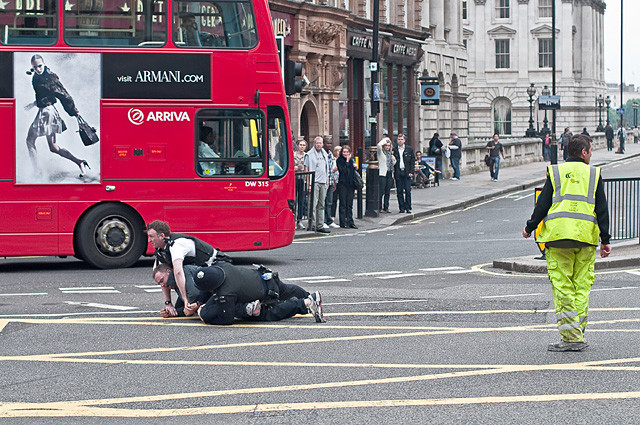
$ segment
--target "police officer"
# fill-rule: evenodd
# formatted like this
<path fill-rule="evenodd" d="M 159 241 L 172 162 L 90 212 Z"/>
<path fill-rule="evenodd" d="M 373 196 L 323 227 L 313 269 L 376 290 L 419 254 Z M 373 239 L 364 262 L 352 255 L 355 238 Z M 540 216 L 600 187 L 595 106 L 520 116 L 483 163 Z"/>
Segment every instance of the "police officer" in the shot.
<path fill-rule="evenodd" d="M 536 241 L 545 243 L 545 251 L 549 278 L 553 287 L 553 297 L 558 328 L 562 341 L 548 346 L 548 351 L 582 351 L 588 345 L 583 336 L 587 325 L 589 293 L 594 280 L 595 249 L 600 238 L 600 255 L 604 258 L 611 253 L 608 209 L 599 167 L 588 166 L 592 153 L 592 139 L 582 134 L 571 137 L 567 146 L 568 160 L 560 165 L 550 165 L 547 170 L 547 179 L 537 201 L 533 214 L 523 230 L 523 237 L 528 238 L 542 220 L 544 224 Z"/>
<path fill-rule="evenodd" d="M 234 317 L 264 321 L 272 321 L 281 320 L 299 314 L 312 313 L 317 322 L 324 322 L 321 295 L 318 291 L 311 295 L 299 286 L 282 283 L 276 274 L 261 266 L 257 269 L 251 269 L 235 266 L 226 262 L 220 262 L 210 267 L 184 266 L 184 272 L 191 277 L 200 293 L 196 302 L 198 306 L 198 313 L 203 321 L 208 324 L 227 325 L 233 322 Z M 167 265 L 161 264 L 154 269 L 154 280 L 161 285 L 168 283 L 171 270 Z"/>
<path fill-rule="evenodd" d="M 188 303 L 186 276 L 183 269 L 183 265 L 209 266 L 216 261 L 230 261 L 229 257 L 209 244 L 195 237 L 171 232 L 168 224 L 164 221 L 156 220 L 147 225 L 148 240 L 155 249 L 155 267 L 160 264 L 167 264 L 174 270 L 170 279 L 175 279 L 175 285 L 179 294 L 186 304 L 183 311 L 186 316 L 190 316 L 198 309 L 195 303 Z M 162 287 L 166 308 L 171 316 L 178 315 L 171 301 L 171 285 Z"/>

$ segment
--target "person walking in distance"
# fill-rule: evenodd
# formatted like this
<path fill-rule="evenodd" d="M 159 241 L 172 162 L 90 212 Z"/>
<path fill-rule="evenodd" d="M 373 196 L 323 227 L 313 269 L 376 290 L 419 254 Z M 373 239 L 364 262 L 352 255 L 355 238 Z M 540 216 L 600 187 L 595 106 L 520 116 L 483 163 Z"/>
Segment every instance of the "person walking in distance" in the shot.
<path fill-rule="evenodd" d="M 324 208 L 328 184 L 329 166 L 329 160 L 325 150 L 323 149 L 324 141 L 322 137 L 318 136 L 314 139 L 314 145 L 305 156 L 305 172 L 315 172 L 315 178 L 313 190 L 313 204 L 310 213 L 314 214 L 313 220 L 314 224 L 313 226 L 316 232 L 325 233 L 331 232 L 323 227 L 324 217 Z"/>
<path fill-rule="evenodd" d="M 305 187 L 307 183 L 305 177 L 301 175 L 296 175 L 296 229 L 305 229 L 305 227 L 301 221 L 306 212 L 307 193 L 306 192 Z M 306 154 L 307 142 L 303 139 L 298 141 L 296 150 L 293 155 L 294 159 L 294 168 L 296 173 L 302 173 L 305 169 L 304 163 Z"/>
<path fill-rule="evenodd" d="M 595 249 L 600 239 L 600 257 L 606 257 L 611 253 L 608 208 L 601 176 L 600 168 L 589 165 L 592 153 L 592 139 L 585 135 L 574 135 L 567 144 L 568 158 L 562 165 L 548 165 L 546 182 L 539 196 L 531 218 L 527 222 L 522 232 L 523 238 L 529 238 L 540 222 L 544 223 L 536 242 L 544 242 L 548 273 L 553 289 L 553 298 L 558 328 L 562 341 L 548 345 L 548 351 L 583 351 L 588 345 L 584 338 L 584 334 L 587 324 L 590 291 L 594 280 Z"/>
<path fill-rule="evenodd" d="M 377 145 L 377 154 L 379 166 L 379 211 L 382 213 L 390 213 L 389 208 L 390 194 L 393 176 L 393 171 L 396 159 L 391 152 L 392 142 L 390 138 L 384 137 Z"/>
<path fill-rule="evenodd" d="M 437 172 L 435 174 L 434 184 L 439 185 L 439 177 L 443 172 L 443 157 L 442 159 L 443 151 L 443 144 L 439 137 L 439 133 L 435 132 L 433 136 L 429 142 L 429 150 L 428 152 L 429 156 L 434 156 L 436 161 L 435 166 Z"/>
<path fill-rule="evenodd" d="M 617 136 L 619 143 L 619 147 L 617 151 L 614 153 L 623 154 L 624 154 L 625 150 L 626 128 L 621 124 L 618 130 L 617 131 Z"/>
<path fill-rule="evenodd" d="M 458 137 L 457 133 L 453 132 L 449 135 L 451 139 L 447 147 L 450 149 L 450 162 L 454 173 L 450 180 L 460 180 L 460 162 L 462 154 L 462 142 Z"/>
<path fill-rule="evenodd" d="M 489 152 L 491 163 L 490 172 L 492 181 L 498 181 L 498 177 L 500 161 L 500 155 L 504 160 L 504 152 L 502 143 L 499 142 L 499 133 L 494 133 L 492 140 L 487 143 L 486 147 Z"/>
<path fill-rule="evenodd" d="M 396 159 L 394 172 L 396 184 L 397 195 L 400 213 L 411 213 L 411 181 L 413 176 L 415 165 L 415 157 L 413 149 L 405 144 L 405 138 L 404 134 L 399 134 L 397 138 L 397 146 L 393 149 L 393 154 Z"/>
<path fill-rule="evenodd" d="M 573 135 L 568 126 L 564 131 L 561 137 L 560 143 L 562 151 L 563 151 L 563 161 L 567 161 L 568 155 L 568 151 L 567 149 L 568 143 L 570 139 Z"/>
<path fill-rule="evenodd" d="M 607 124 L 605 128 L 605 134 L 607 143 L 607 147 L 608 151 L 612 151 L 613 149 L 614 130 L 610 124 Z"/>

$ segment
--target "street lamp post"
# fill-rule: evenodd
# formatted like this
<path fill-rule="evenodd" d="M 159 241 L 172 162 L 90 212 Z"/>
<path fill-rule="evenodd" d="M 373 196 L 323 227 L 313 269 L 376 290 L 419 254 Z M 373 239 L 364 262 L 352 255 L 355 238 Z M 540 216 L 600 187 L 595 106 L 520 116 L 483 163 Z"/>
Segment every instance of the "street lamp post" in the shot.
<path fill-rule="evenodd" d="M 601 93 L 596 99 L 596 104 L 599 110 L 599 124 L 596 130 L 596 132 L 603 132 L 604 128 L 602 124 L 602 115 L 601 117 L 602 108 L 604 104 L 604 99 Z"/>
<path fill-rule="evenodd" d="M 530 109 L 529 127 L 528 128 L 525 134 L 526 137 L 534 137 L 536 136 L 536 132 L 533 126 L 533 97 L 536 93 L 536 90 L 534 86 L 534 83 L 531 83 L 530 87 L 527 88 L 527 93 L 529 97 Z"/>
<path fill-rule="evenodd" d="M 549 130 L 548 123 L 547 111 L 545 108 L 544 114 L 543 127 L 540 133 L 543 136 L 550 133 L 550 128 Z M 544 85 L 543 89 L 541 91 L 541 95 L 544 96 L 548 96 L 551 94 L 550 90 L 547 85 Z"/>
<path fill-rule="evenodd" d="M 634 102 L 632 108 L 633 106 L 634 114 L 634 127 L 637 127 L 637 117 L 638 107 L 638 103 Z"/>
<path fill-rule="evenodd" d="M 609 114 L 609 110 L 611 101 L 610 96 L 607 96 L 605 100 L 606 106 L 606 125 L 608 126 L 610 125 Z"/>
<path fill-rule="evenodd" d="M 378 50 L 379 32 L 379 0 L 373 0 L 373 32 L 372 47 L 371 72 L 371 93 L 370 100 L 371 104 L 370 125 L 370 135 L 369 158 L 366 176 L 367 177 L 366 192 L 366 204 L 365 215 L 368 217 L 378 217 L 379 192 L 379 175 L 376 146 L 377 146 L 377 118 L 379 110 L 379 102 L 376 98 L 378 94 L 376 92 L 379 88 L 378 66 L 379 54 Z"/>

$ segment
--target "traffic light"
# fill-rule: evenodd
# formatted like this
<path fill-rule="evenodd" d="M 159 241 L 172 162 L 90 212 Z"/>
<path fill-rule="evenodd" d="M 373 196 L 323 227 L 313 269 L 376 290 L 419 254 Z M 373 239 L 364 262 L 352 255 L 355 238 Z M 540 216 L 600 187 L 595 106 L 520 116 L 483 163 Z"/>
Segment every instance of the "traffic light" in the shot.
<path fill-rule="evenodd" d="M 302 77 L 302 63 L 290 60 L 286 60 L 285 65 L 284 79 L 285 85 L 285 91 L 286 95 L 292 95 L 301 92 L 304 85 L 303 80 L 297 77 Z"/>

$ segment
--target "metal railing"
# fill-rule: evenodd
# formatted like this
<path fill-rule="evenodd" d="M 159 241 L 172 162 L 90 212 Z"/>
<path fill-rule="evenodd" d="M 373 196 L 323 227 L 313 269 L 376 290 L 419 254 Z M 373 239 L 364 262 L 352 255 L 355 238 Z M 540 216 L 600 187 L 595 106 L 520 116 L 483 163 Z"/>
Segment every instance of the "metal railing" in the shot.
<path fill-rule="evenodd" d="M 640 217 L 639 213 L 640 209 L 640 178 L 616 178 L 612 179 L 602 179 L 609 209 L 609 217 L 611 240 L 631 239 L 640 237 Z"/>
<path fill-rule="evenodd" d="M 306 221 L 305 229 L 310 230 L 312 226 L 313 214 L 312 210 L 314 193 L 313 189 L 315 180 L 315 172 L 295 172 L 295 179 L 296 184 L 295 197 L 296 199 L 295 203 L 294 216 L 296 219 L 296 228 L 298 228 L 299 223 L 303 223 Z"/>

